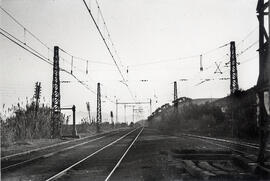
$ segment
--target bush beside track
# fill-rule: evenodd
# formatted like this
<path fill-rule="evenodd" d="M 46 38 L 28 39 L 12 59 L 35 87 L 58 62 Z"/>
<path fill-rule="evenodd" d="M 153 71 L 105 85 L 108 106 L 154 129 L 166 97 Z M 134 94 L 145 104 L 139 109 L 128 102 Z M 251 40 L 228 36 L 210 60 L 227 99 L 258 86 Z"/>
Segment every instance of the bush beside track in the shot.
<path fill-rule="evenodd" d="M 179 102 L 179 101 L 173 105 L 166 104 L 157 109 L 152 115 L 148 117 L 148 123 L 149 127 L 153 127 L 170 134 L 189 133 L 207 136 L 222 137 L 232 137 L 241 139 L 254 140 L 258 139 L 258 132 L 256 116 L 256 96 L 255 87 L 254 87 L 246 91 L 240 90 L 229 96 L 219 99 L 211 101 L 211 99 L 203 103 L 203 102 L 198 103 L 198 101 L 187 98 L 183 99 Z"/>

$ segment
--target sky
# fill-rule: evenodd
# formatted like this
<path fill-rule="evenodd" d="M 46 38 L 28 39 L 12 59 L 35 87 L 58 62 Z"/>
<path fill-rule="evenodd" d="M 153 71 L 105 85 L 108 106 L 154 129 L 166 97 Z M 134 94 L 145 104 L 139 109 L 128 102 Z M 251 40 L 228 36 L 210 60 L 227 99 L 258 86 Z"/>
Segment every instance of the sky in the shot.
<path fill-rule="evenodd" d="M 153 110 L 166 103 L 170 103 L 173 98 L 173 82 L 178 81 L 178 96 L 184 96 L 194 98 L 219 98 L 230 94 L 230 80 L 220 80 L 220 78 L 229 78 L 229 67 L 224 66 L 229 60 L 230 48 L 229 41 L 236 41 L 237 61 L 241 63 L 238 67 L 239 88 L 247 89 L 255 85 L 258 77 L 258 22 L 256 16 L 256 0 L 195 0 L 191 1 L 183 0 L 119 0 L 115 1 L 107 0 L 97 0 L 104 18 L 114 46 L 109 43 L 109 47 L 112 49 L 118 65 L 127 80 L 130 90 L 121 82 L 121 77 L 97 30 L 84 5 L 82 0 L 0 0 L 1 6 L 44 43 L 52 49 L 57 46 L 75 56 L 89 60 L 88 73 L 86 75 L 86 62 L 74 59 L 74 74 L 96 92 L 97 82 L 101 82 L 102 110 L 104 115 L 108 115 L 110 111 L 115 111 L 115 104 L 106 99 L 107 96 L 113 102 L 117 99 L 121 102 L 146 101 L 153 100 Z M 6 112 L 7 108 L 20 102 L 25 105 L 27 99 L 33 96 L 35 82 L 41 82 L 42 90 L 42 103 L 51 106 L 52 78 L 52 66 L 33 56 L 1 35 L 0 36 L 0 78 L 0 96 L 1 112 Z M 95 114 L 96 106 L 96 95 L 81 85 L 69 75 L 61 71 L 60 76 L 61 81 L 72 81 L 68 83 L 61 83 L 61 107 L 68 107 L 74 104 L 79 112 L 86 112 L 86 101 L 90 102 L 92 112 Z M 0 23 L 2 28 L 51 59 L 54 55 L 26 32 L 0 9 Z M 95 0 L 86 0 L 100 29 L 106 40 L 109 40 L 96 5 Z M 69 71 L 71 70 L 71 57 L 60 50 L 60 66 Z M 149 105 L 141 105 L 143 111 L 142 115 L 137 114 L 137 119 L 149 116 Z M 120 121 L 123 121 L 124 110 L 123 106 L 119 106 Z M 216 69 L 215 61 L 219 65 L 223 74 L 214 73 Z M 200 71 L 200 54 L 202 54 L 202 64 L 205 71 Z M 127 115 L 132 115 L 132 108 L 127 108 Z M 210 81 L 200 84 L 204 79 L 212 79 Z M 128 122 L 132 121 L 129 116 Z"/>

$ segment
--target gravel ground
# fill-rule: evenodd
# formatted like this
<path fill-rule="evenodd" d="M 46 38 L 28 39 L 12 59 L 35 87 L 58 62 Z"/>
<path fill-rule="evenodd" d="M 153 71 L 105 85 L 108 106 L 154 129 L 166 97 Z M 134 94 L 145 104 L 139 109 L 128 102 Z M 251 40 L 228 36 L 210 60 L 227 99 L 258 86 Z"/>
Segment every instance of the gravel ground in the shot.
<path fill-rule="evenodd" d="M 1 157 L 14 154 L 23 152 L 31 150 L 38 148 L 47 146 L 62 142 L 68 140 L 56 139 L 34 139 L 32 140 L 27 140 L 15 142 L 13 145 L 6 147 L 1 147 Z"/>
<path fill-rule="evenodd" d="M 20 141 L 15 142 L 14 144 L 7 147 L 1 147 L 1 157 L 14 154 L 23 152 L 31 150 L 38 148 L 44 147 L 66 141 L 72 140 L 75 138 L 70 138 L 64 137 L 66 138 L 58 139 L 36 139 Z M 89 136 L 91 136 L 98 135 L 94 132 L 90 132 L 92 133 L 78 133 L 81 138 Z M 114 131 L 112 130 L 104 130 L 103 132 Z"/>
<path fill-rule="evenodd" d="M 227 181 L 232 180 L 236 181 L 259 180 L 259 178 L 253 174 L 250 167 L 246 168 L 242 167 L 239 163 L 239 156 L 228 149 L 204 142 L 198 139 L 193 139 L 184 137 L 165 135 L 158 131 L 153 129 L 145 128 L 139 137 L 110 178 L 113 181 L 119 181 L 123 180 L 128 181 L 136 181 L 141 180 L 145 181 L 160 180 L 209 180 L 213 181 L 218 180 Z M 109 136 L 104 139 L 90 143 L 67 152 L 61 153 L 6 173 L 2 176 L 2 180 L 43 180 L 53 175 L 81 159 L 92 153 L 96 150 L 118 138 L 125 133 L 120 130 L 120 134 Z M 139 129 L 122 140 L 98 153 L 70 170 L 58 180 L 75 180 L 79 181 L 84 180 L 104 180 L 116 164 L 139 131 Z M 263 180 L 270 180 L 269 176 Z"/>
<path fill-rule="evenodd" d="M 60 153 L 34 162 L 17 168 L 3 172 L 2 171 L 1 180 L 33 180 L 31 181 L 38 180 L 45 180 L 53 175 L 54 175 L 87 156 L 95 151 L 117 139 L 126 133 L 131 130 L 119 130 L 116 134 L 112 134 L 96 141 L 77 147 L 71 150 Z"/>
<path fill-rule="evenodd" d="M 232 151 L 209 144 L 207 144 L 199 140 L 191 139 L 184 137 L 180 137 L 163 135 L 156 130 L 148 129 L 146 128 L 140 137 L 131 149 L 115 172 L 110 180 L 144 180 L 148 181 L 155 180 L 258 180 L 254 175 L 250 174 L 250 170 L 246 170 L 238 166 L 231 157 Z"/>

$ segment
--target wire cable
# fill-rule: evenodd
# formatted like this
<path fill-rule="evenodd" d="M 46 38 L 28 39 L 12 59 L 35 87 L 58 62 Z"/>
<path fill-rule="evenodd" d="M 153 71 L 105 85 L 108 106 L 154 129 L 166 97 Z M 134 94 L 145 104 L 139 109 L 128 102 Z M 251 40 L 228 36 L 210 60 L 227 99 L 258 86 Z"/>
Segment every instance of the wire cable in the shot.
<path fill-rule="evenodd" d="M 23 25 L 13 16 L 1 6 L 0 5 L 1 10 L 7 14 L 13 21 L 24 29 L 24 31 L 25 31 L 27 32 L 39 42 L 48 49 L 50 49 L 49 45 L 48 47 L 47 44 L 42 41 L 34 34 L 30 31 Z"/>
<path fill-rule="evenodd" d="M 90 16 L 94 23 L 94 24 L 96 27 L 106 47 L 109 53 L 113 60 L 113 61 L 117 68 L 123 80 L 123 81 L 127 81 L 126 80 L 123 75 L 122 72 L 119 67 L 116 61 L 114 56 L 111 51 L 102 33 L 101 32 L 101 31 L 96 21 L 93 16 L 93 15 L 86 2 L 84 1 L 86 0 L 83 0 L 84 4 L 88 11 Z"/>
<path fill-rule="evenodd" d="M 49 64 L 53 66 L 53 63 L 47 59 L 41 54 L 39 53 L 35 53 L 38 52 L 29 46 L 26 47 L 30 47 L 32 50 L 29 49 L 25 47 L 27 45 L 23 44 L 22 46 L 22 42 L 16 38 L 12 39 L 13 37 L 11 38 L 7 35 L 2 32 L 0 32 L 0 34 L 7 38 L 9 40 L 25 50 L 30 53 L 36 57 Z M 82 85 L 91 92 L 96 95 L 96 92 L 89 88 L 89 86 L 82 81 L 73 74 L 72 74 L 68 71 L 62 68 L 60 68 L 60 71 L 62 71 L 70 75 L 74 78 Z M 112 103 L 114 104 L 115 102 L 110 99 L 106 96 L 107 97 L 101 96 L 104 98 L 108 100 Z M 1 30 L 3 31 L 2 27 Z M 18 41 L 20 42 L 17 42 Z M 32 51 L 33 50 L 35 51 Z"/>
<path fill-rule="evenodd" d="M 103 24 L 107 33 L 109 40 L 110 41 L 115 53 L 119 60 L 121 65 L 122 65 L 122 63 L 117 51 L 115 47 L 115 44 L 112 40 L 111 35 L 109 31 L 104 17 L 99 4 L 97 0 L 95 0 L 98 10 L 98 12 L 99 12 L 103 22 Z"/>
<path fill-rule="evenodd" d="M 86 2 L 84 1 L 86 0 L 83 0 L 84 4 L 87 9 L 90 16 L 102 39 L 109 53 L 113 60 L 113 61 L 117 68 L 119 73 L 120 73 L 121 76 L 123 80 L 122 84 L 123 83 L 128 88 L 129 92 L 131 95 L 131 96 L 135 102 L 135 99 L 129 87 L 126 82 L 126 80 L 119 66 L 116 61 L 114 56 L 111 51 L 111 50 L 108 45 L 96 21 L 93 16 L 93 15 Z"/>
<path fill-rule="evenodd" d="M 202 55 L 204 56 L 211 53 L 215 51 L 223 48 L 229 45 L 231 43 L 227 43 L 223 45 L 222 45 L 207 51 L 199 54 L 196 54 L 188 56 L 176 58 L 168 59 L 161 60 L 149 62 L 147 63 L 137 64 L 129 65 L 129 67 L 135 67 L 149 65 L 163 63 L 171 62 L 176 61 L 186 60 L 194 58 L 199 57 Z"/>
<path fill-rule="evenodd" d="M 22 48 L 38 58 L 51 65 L 53 65 L 53 63 L 44 58 L 38 54 L 28 49 L 22 45 L 6 35 L 4 33 L 0 32 L 0 34 L 7 38 L 7 39 L 11 41 Z"/>

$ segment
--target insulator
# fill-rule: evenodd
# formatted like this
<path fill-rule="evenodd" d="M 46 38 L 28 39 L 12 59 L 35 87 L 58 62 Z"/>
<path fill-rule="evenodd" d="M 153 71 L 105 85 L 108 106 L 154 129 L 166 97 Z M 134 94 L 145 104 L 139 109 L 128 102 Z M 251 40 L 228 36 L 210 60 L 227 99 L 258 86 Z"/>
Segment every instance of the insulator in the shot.
<path fill-rule="evenodd" d="M 71 74 L 73 74 L 73 57 L 72 55 L 71 64 Z"/>
<path fill-rule="evenodd" d="M 88 61 L 87 59 L 86 66 L 86 74 L 88 74 Z"/>
<path fill-rule="evenodd" d="M 200 71 L 203 71 L 202 59 L 202 55 L 200 55 Z"/>

